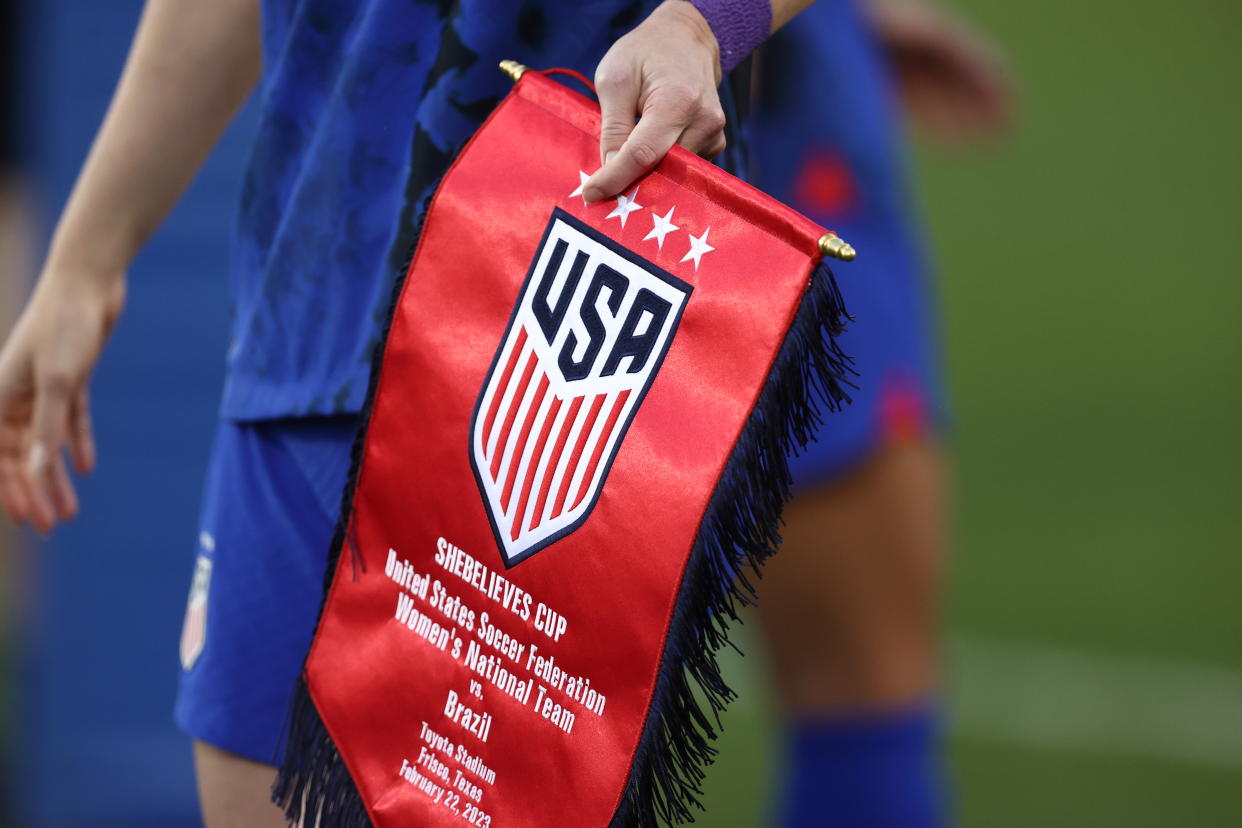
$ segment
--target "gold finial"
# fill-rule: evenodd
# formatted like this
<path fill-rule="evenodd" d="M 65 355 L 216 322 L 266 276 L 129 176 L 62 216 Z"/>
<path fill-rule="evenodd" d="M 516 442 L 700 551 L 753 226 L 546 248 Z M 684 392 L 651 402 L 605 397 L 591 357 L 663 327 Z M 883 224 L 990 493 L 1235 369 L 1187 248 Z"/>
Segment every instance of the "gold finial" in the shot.
<path fill-rule="evenodd" d="M 499 62 L 499 67 L 510 79 L 516 83 L 526 71 L 527 67 L 517 61 L 506 59 Z"/>
<path fill-rule="evenodd" d="M 855 249 L 834 233 L 830 232 L 821 237 L 818 241 L 819 249 L 823 255 L 847 262 L 854 260 L 856 256 Z"/>

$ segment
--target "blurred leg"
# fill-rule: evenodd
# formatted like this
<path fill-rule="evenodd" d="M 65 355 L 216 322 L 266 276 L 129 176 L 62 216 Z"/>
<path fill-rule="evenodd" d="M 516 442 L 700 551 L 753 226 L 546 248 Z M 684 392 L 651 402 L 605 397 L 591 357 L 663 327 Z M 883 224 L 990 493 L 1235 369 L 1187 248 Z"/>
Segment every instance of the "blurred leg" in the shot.
<path fill-rule="evenodd" d="M 795 714 L 822 715 L 863 708 L 900 706 L 925 697 L 936 685 L 937 594 L 945 543 L 943 460 L 938 450 L 922 444 L 885 448 L 863 466 L 835 484 L 797 496 L 785 511 L 784 545 L 764 570 L 759 614 L 768 640 L 779 695 L 785 709 Z"/>
<path fill-rule="evenodd" d="M 195 740 L 194 754 L 201 809 L 206 828 L 284 828 L 288 824 L 282 811 L 269 800 L 275 773 L 275 768 Z"/>
<path fill-rule="evenodd" d="M 790 766 L 783 806 L 785 825 L 840 825 L 849 828 L 915 828 L 941 824 L 934 699 L 937 688 L 938 593 L 946 543 L 944 459 L 933 445 L 907 444 L 883 449 L 867 463 L 836 483 L 797 497 L 787 509 L 783 549 L 764 569 L 759 614 L 771 656 L 778 696 L 790 730 Z"/>

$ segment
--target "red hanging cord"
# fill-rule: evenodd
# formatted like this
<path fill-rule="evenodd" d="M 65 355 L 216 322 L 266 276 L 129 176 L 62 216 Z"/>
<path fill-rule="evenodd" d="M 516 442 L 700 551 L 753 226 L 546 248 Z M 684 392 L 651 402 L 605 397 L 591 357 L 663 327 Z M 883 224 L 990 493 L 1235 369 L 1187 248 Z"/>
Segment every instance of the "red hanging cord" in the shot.
<path fill-rule="evenodd" d="M 594 84 L 589 79 L 579 72 L 572 69 L 555 67 L 545 70 L 527 70 L 530 71 L 535 71 L 542 75 L 547 76 L 558 74 L 569 76 L 579 81 L 590 90 L 593 95 L 597 95 Z"/>

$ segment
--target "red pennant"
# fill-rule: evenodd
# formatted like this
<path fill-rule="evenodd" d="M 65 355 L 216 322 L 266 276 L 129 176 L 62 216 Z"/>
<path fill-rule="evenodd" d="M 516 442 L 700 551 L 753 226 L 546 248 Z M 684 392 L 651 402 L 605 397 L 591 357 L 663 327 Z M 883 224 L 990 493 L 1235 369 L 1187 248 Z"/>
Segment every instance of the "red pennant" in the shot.
<path fill-rule="evenodd" d="M 598 167 L 598 108 L 541 73 L 527 72 L 453 164 L 432 201 L 390 324 L 335 556 L 340 556 L 306 668 L 277 793 L 293 814 L 320 809 L 326 825 L 598 826 L 684 819 L 710 746 L 714 720 L 698 711 L 690 679 L 699 681 L 709 707 L 729 699 L 712 657 L 734 603 L 749 592 L 742 570 L 771 553 L 788 479 L 784 453 L 801 440 L 816 417 L 813 397 L 832 408 L 841 400 L 845 361 L 831 342 L 843 315 L 817 246 L 824 229 L 680 148 L 616 200 L 586 205 L 581 182 Z"/>

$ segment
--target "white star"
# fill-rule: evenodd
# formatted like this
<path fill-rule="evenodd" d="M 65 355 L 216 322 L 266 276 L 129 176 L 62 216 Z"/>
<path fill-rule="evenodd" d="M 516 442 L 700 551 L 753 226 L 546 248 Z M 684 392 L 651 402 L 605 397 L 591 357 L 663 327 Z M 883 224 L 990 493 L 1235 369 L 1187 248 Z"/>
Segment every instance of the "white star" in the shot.
<path fill-rule="evenodd" d="M 570 198 L 575 197 L 583 197 L 584 207 L 587 203 L 583 192 L 585 184 L 591 176 L 585 172 L 580 170 L 579 172 L 580 182 L 576 189 L 568 195 Z"/>
<path fill-rule="evenodd" d="M 617 205 L 612 212 L 608 214 L 605 218 L 611 218 L 618 217 L 623 228 L 626 224 L 629 213 L 639 210 L 642 206 L 635 201 L 639 189 L 636 187 L 629 196 L 623 194 L 617 195 Z"/>
<path fill-rule="evenodd" d="M 690 247 L 688 251 L 680 261 L 683 262 L 693 259 L 695 264 L 696 272 L 699 266 L 701 256 L 706 253 L 716 249 L 705 242 L 710 231 L 709 226 L 700 237 L 696 237 L 688 233 L 690 237 Z"/>
<path fill-rule="evenodd" d="M 645 236 L 643 240 L 656 239 L 660 250 L 662 250 L 663 241 L 669 232 L 681 229 L 670 221 L 675 209 L 674 205 L 665 216 L 660 217 L 652 210 L 653 227 L 651 231 Z"/>

